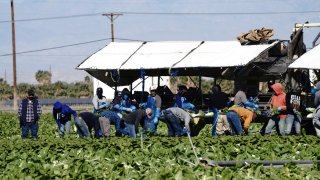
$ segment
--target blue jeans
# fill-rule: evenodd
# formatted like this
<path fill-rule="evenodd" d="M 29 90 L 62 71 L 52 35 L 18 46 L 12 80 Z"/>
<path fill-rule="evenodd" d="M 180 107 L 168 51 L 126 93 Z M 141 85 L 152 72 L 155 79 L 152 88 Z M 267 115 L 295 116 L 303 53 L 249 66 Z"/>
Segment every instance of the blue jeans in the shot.
<path fill-rule="evenodd" d="M 68 121 L 64 124 L 61 124 L 61 127 L 59 129 L 59 134 L 61 137 L 65 137 L 63 136 L 70 133 L 71 125 L 71 121 L 70 120 Z"/>
<path fill-rule="evenodd" d="M 271 134 L 273 127 L 278 123 L 279 130 L 279 134 L 283 136 L 284 134 L 285 136 L 285 119 L 280 119 L 277 123 L 276 120 L 270 119 L 269 120 L 269 121 L 266 127 L 265 132 L 266 135 Z"/>
<path fill-rule="evenodd" d="M 233 111 L 230 111 L 226 114 L 227 118 L 227 119 L 230 125 L 230 127 L 232 131 L 231 133 L 234 135 L 242 135 L 243 133 L 242 125 L 238 114 L 237 113 Z"/>
<path fill-rule="evenodd" d="M 313 125 L 316 132 L 316 134 L 319 138 L 320 136 L 320 129 L 319 120 L 317 118 L 313 118 Z"/>
<path fill-rule="evenodd" d="M 32 138 L 37 138 L 38 136 L 38 122 L 36 121 L 34 122 L 27 122 L 23 125 L 21 127 L 22 133 L 21 138 L 23 139 L 28 137 L 29 135 L 29 129 L 31 132 Z"/>
<path fill-rule="evenodd" d="M 125 123 L 126 128 L 130 137 L 132 138 L 136 138 L 137 137 L 135 129 L 135 125 L 133 124 Z"/>
<path fill-rule="evenodd" d="M 146 118 L 144 122 L 144 125 L 143 130 L 146 131 L 151 131 L 154 135 L 156 132 L 156 126 L 154 122 L 154 118 Z"/>
<path fill-rule="evenodd" d="M 292 128 L 293 123 L 295 127 L 295 131 L 297 135 L 300 135 L 301 131 L 301 124 L 300 126 L 301 121 L 301 117 L 297 115 L 288 114 L 286 119 L 285 120 L 285 124 L 286 126 L 285 131 L 285 135 L 289 135 L 290 134 L 292 129 Z"/>
<path fill-rule="evenodd" d="M 183 131 L 182 133 L 183 128 L 181 124 L 180 119 L 175 116 L 175 115 L 171 113 L 173 112 L 167 111 L 165 111 L 165 123 L 167 124 L 168 130 L 168 136 L 177 136 L 179 137 L 183 135 Z"/>
<path fill-rule="evenodd" d="M 90 137 L 90 133 L 88 127 L 85 122 L 84 120 L 80 119 L 79 119 L 77 123 L 75 123 L 77 130 L 77 131 L 79 138 L 88 138 Z"/>
<path fill-rule="evenodd" d="M 218 119 L 218 109 L 216 108 L 212 108 L 212 110 L 214 114 L 212 124 L 212 136 L 217 136 L 216 129 L 216 127 Z"/>
<path fill-rule="evenodd" d="M 128 133 L 126 129 L 127 128 L 122 128 L 121 125 L 121 121 L 124 121 L 120 119 L 110 118 L 106 117 L 110 120 L 110 124 L 114 124 L 115 125 L 116 133 L 117 136 L 128 135 Z"/>

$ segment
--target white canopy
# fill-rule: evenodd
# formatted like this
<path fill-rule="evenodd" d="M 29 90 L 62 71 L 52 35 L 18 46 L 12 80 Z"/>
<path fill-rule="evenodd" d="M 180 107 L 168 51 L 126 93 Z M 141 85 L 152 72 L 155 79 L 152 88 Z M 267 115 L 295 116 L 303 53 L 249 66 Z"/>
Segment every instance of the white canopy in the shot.
<path fill-rule="evenodd" d="M 111 70 L 116 69 L 125 70 L 142 69 L 140 68 L 149 69 L 157 69 L 174 67 L 175 68 L 198 67 L 224 67 L 243 66 L 252 60 L 265 50 L 277 43 L 261 45 L 250 45 L 242 46 L 238 41 L 207 41 L 203 42 L 197 41 L 183 41 L 181 42 L 170 41 L 166 42 L 149 42 L 145 43 L 139 42 L 112 42 L 108 45 L 88 58 L 77 67 L 77 69 L 92 69 Z"/>
<path fill-rule="evenodd" d="M 129 61 L 124 64 L 120 69 L 157 69 L 170 68 L 173 64 L 177 62 L 187 55 L 192 49 L 197 47 L 201 42 L 195 41 L 197 42 L 151 42 L 147 43 L 138 51 L 131 57 Z"/>
<path fill-rule="evenodd" d="M 290 65 L 289 64 L 289 68 L 304 69 L 320 69 L 320 47 L 318 44 L 317 46 L 307 52 L 300 57 L 296 60 Z"/>
<path fill-rule="evenodd" d="M 258 56 L 262 52 L 268 48 L 273 46 L 276 42 L 272 44 L 258 45 L 250 45 L 242 46 L 239 42 L 235 41 L 230 41 L 214 42 L 210 41 L 204 43 L 196 49 L 188 56 L 182 61 L 175 65 L 174 68 L 198 67 L 224 67 L 243 66 L 245 65 Z"/>
<path fill-rule="evenodd" d="M 103 70 L 110 69 L 118 69 L 121 65 L 123 63 L 128 59 L 129 59 L 132 54 L 141 46 L 144 44 L 141 42 L 130 42 L 124 43 L 112 42 L 88 58 L 77 67 L 77 69 L 105 69 Z"/>
<path fill-rule="evenodd" d="M 103 82 L 109 84 L 126 85 L 131 82 L 140 77 L 141 73 L 144 72 L 146 76 L 169 76 L 169 69 L 180 69 L 179 75 L 202 75 L 212 77 L 219 75 L 223 69 L 222 68 L 241 66 L 244 66 L 274 45 L 279 42 L 277 41 L 271 44 L 255 45 L 246 45 L 242 46 L 239 42 L 235 41 L 166 41 L 162 42 L 112 42 L 102 49 L 90 56 L 77 67 L 77 69 L 85 70 L 90 74 Z M 118 72 L 120 78 L 119 82 L 115 82 L 111 75 Z M 217 69 L 212 72 L 212 68 Z"/>

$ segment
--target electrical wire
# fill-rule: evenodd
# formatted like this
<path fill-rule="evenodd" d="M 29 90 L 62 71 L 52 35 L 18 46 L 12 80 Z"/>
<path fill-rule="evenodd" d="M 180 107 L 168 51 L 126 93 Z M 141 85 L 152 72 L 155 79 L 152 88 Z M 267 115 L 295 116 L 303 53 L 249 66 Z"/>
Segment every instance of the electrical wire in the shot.
<path fill-rule="evenodd" d="M 16 20 L 13 22 L 19 22 L 36 21 L 49 20 L 64 19 L 75 18 L 84 17 L 93 16 L 102 15 L 102 13 L 95 13 L 91 14 L 80 14 L 76 15 L 62 16 L 51 17 L 37 18 L 24 19 Z M 10 20 L 3 20 L 5 21 L 0 21 L 0 23 L 11 23 L 12 21 Z"/>
<path fill-rule="evenodd" d="M 320 11 L 320 10 L 315 10 L 313 11 L 283 11 L 265 12 L 217 12 L 213 13 L 211 12 L 205 13 L 207 12 L 195 13 L 189 13 L 191 12 L 186 13 L 180 12 L 182 13 L 178 13 L 172 12 L 174 13 L 169 13 L 163 12 L 165 13 L 157 12 L 118 12 L 122 14 L 133 15 L 259 15 L 278 14 L 296 14 L 315 13 L 319 13 Z"/>
<path fill-rule="evenodd" d="M 109 40 L 112 38 L 104 38 L 106 39 L 101 39 L 89 41 L 78 43 L 66 45 L 59 46 L 46 48 L 33 50 L 18 52 L 15 54 L 18 55 L 23 54 L 36 52 L 45 51 L 51 50 L 64 48 L 68 47 L 72 47 L 75 46 L 88 44 L 103 41 Z M 117 40 L 129 41 L 146 42 L 152 42 L 150 41 L 138 40 L 134 39 L 120 38 L 114 38 Z M 6 53 L 8 54 L 4 54 L 0 55 L 0 57 L 6 56 L 10 56 L 14 54 L 11 53 Z M 41 56 L 54 56 L 52 55 L 38 55 Z M 81 56 L 85 56 L 83 55 L 78 55 Z M 64 55 L 59 55 L 62 56 Z M 57 56 L 59 56 L 58 54 Z"/>
<path fill-rule="evenodd" d="M 173 13 L 167 12 L 112 12 L 116 14 L 120 13 L 124 15 L 184 15 L 182 16 L 189 15 L 214 15 L 212 16 L 221 15 L 268 15 L 275 14 L 273 15 L 284 14 L 299 14 L 316 13 L 320 13 L 320 10 L 315 10 L 311 11 L 283 11 L 263 12 L 206 12 L 201 12 L 197 13 L 197 12 L 192 13 L 188 12 L 171 12 Z M 96 16 L 104 14 L 105 13 L 95 13 L 91 14 L 82 14 L 74 15 L 62 16 L 48 17 L 40 18 L 20 19 L 14 21 L 16 22 L 24 22 L 33 21 L 54 20 L 61 19 L 78 18 L 83 17 Z M 0 23 L 11 23 L 11 20 L 2 20 L 4 21 L 0 21 Z"/>
<path fill-rule="evenodd" d="M 52 47 L 40 49 L 31 50 L 27 51 L 17 52 L 16 55 L 19 55 L 29 53 L 44 51 L 48 51 L 51 50 L 64 48 L 69 47 L 77 46 L 87 44 L 89 44 L 102 41 L 110 40 L 112 38 L 104 38 L 106 39 L 101 39 L 89 41 L 78 43 L 65 45 Z M 150 42 L 152 41 L 139 40 L 135 39 L 121 38 L 114 38 L 114 39 L 122 41 L 129 41 L 146 42 Z M 85 55 L 32 55 L 35 56 L 87 56 Z M 8 54 L 1 54 L 0 57 L 7 56 L 11 56 L 14 54 L 10 53 L 6 53 Z"/>
<path fill-rule="evenodd" d="M 22 54 L 36 52 L 45 51 L 57 49 L 63 48 L 76 46 L 81 45 L 93 43 L 103 41 L 109 40 L 112 38 L 108 38 L 104 39 L 101 39 L 90 41 L 78 43 L 66 45 L 59 46 L 47 48 L 40 49 L 34 50 L 25 51 L 21 52 L 17 52 L 16 54 Z M 6 53 L 8 54 L 4 54 L 0 55 L 1 57 L 4 56 L 10 56 L 14 54 L 11 53 Z"/>

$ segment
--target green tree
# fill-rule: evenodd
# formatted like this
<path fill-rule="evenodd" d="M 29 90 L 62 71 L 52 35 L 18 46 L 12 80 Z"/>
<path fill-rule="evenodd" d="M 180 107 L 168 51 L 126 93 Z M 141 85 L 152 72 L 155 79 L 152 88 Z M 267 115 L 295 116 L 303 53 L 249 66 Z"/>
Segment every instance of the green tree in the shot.
<path fill-rule="evenodd" d="M 6 99 L 10 99 L 13 98 L 13 90 L 10 86 L 10 85 L 5 82 L 4 83 L 0 83 L 0 93 L 1 91 L 0 95 L 0 99 L 2 100 Z"/>
<path fill-rule="evenodd" d="M 46 71 L 38 70 L 35 75 L 36 80 L 38 81 L 40 85 L 46 85 L 51 83 L 51 79 L 52 75 L 49 71 Z"/>
<path fill-rule="evenodd" d="M 84 81 L 86 84 L 92 83 L 91 80 L 92 79 L 88 76 L 85 76 Z"/>

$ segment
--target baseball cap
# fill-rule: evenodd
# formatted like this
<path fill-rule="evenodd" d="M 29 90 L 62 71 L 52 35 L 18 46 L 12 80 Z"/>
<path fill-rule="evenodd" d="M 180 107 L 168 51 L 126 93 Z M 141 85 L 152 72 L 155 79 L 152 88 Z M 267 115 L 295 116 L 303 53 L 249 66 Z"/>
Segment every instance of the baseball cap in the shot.
<path fill-rule="evenodd" d="M 150 87 L 150 91 L 154 91 L 157 90 L 157 85 L 153 85 Z"/>
<path fill-rule="evenodd" d="M 30 96 L 35 96 L 35 93 L 33 89 L 29 89 L 27 93 L 29 97 Z"/>

